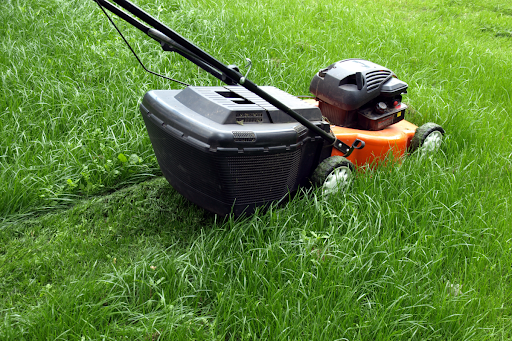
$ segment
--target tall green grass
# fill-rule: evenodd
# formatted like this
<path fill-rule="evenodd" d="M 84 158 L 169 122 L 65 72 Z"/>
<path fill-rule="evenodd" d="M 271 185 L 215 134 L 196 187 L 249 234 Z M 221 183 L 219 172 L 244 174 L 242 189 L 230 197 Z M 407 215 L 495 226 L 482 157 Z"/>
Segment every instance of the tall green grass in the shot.
<path fill-rule="evenodd" d="M 448 133 L 441 151 L 430 157 L 412 155 L 397 163 L 361 171 L 349 192 L 324 201 L 313 190 L 299 195 L 290 203 L 240 220 L 218 218 L 185 201 L 162 178 L 144 181 L 160 173 L 137 108 L 141 96 L 150 89 L 179 87 L 144 73 L 93 1 L 11 0 L 0 3 L 0 220 L 0 339 L 106 339 L 168 340 L 173 339 L 249 340 L 266 339 L 332 340 L 337 339 L 511 339 L 511 245 L 512 138 L 511 127 L 512 7 L 505 1 L 271 1 L 137 1 L 139 5 L 222 61 L 243 65 L 246 56 L 254 61 L 250 78 L 259 84 L 273 85 L 296 95 L 307 94 L 310 79 L 317 70 L 343 58 L 363 57 L 388 67 L 409 84 L 407 119 L 418 125 L 431 120 L 442 125 Z M 182 58 L 157 51 L 159 47 L 128 26 L 116 20 L 149 68 L 193 84 L 211 85 L 217 82 Z"/>
<path fill-rule="evenodd" d="M 453 170 L 451 157 L 440 155 L 435 158 L 410 158 L 399 167 L 385 168 L 360 177 L 351 191 L 327 202 L 318 199 L 315 193 L 304 193 L 289 204 L 246 219 L 221 221 L 188 203 L 161 179 L 122 190 L 114 194 L 78 205 L 74 209 L 23 221 L 14 228 L 2 230 L 1 243 L 6 245 L 3 271 L 4 336 L 25 335 L 30 339 L 115 339 L 121 337 L 132 339 L 319 339 L 493 339 L 510 337 L 510 232 L 509 223 L 511 216 L 505 201 L 489 210 L 484 203 L 490 199 L 477 176 L 468 180 L 462 170 Z M 459 155 L 458 162 L 468 155 Z"/>

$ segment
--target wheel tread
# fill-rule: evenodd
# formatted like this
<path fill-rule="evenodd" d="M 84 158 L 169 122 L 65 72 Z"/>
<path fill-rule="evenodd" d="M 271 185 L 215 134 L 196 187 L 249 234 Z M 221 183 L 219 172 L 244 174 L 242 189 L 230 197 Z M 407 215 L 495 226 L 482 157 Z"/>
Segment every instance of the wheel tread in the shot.
<path fill-rule="evenodd" d="M 349 160 L 344 157 L 340 156 L 332 156 L 323 160 L 317 167 L 313 173 L 311 179 L 312 183 L 316 186 L 321 187 L 330 173 L 336 168 L 345 166 L 346 167 L 348 166 L 353 173 L 355 171 L 355 167 Z"/>
<path fill-rule="evenodd" d="M 429 122 L 424 124 L 417 128 L 413 137 L 409 148 L 409 152 L 413 152 L 422 146 L 427 136 L 434 131 L 439 131 L 444 135 L 445 131 L 444 130 L 441 126 L 437 124 L 432 122 Z"/>

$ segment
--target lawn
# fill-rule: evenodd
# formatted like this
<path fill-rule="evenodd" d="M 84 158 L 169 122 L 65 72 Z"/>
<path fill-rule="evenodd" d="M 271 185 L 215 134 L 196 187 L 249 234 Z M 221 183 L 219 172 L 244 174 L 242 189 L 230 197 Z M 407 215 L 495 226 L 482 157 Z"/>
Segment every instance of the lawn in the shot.
<path fill-rule="evenodd" d="M 447 133 L 441 151 L 431 156 L 410 155 L 401 162 L 359 172 L 354 185 L 347 192 L 323 201 L 316 191 L 303 191 L 288 204 L 241 219 L 217 217 L 184 200 L 162 177 L 137 106 L 143 94 L 150 89 L 177 89 L 182 87 L 144 72 L 93 0 L 5 0 L 0 7 L 0 339 L 11 340 L 229 340 L 508 339 L 512 338 L 512 216 L 511 212 L 512 172 L 512 6 L 505 0 L 360 1 L 294 0 L 276 1 L 140 0 L 136 3 L 225 63 L 243 66 L 246 56 L 254 62 L 249 78 L 260 85 L 273 85 L 296 95 L 306 95 L 313 73 L 337 60 L 359 57 L 388 67 L 409 85 L 406 119 L 418 125 L 431 121 L 442 125 Z M 158 45 L 118 19 L 119 26 L 146 65 L 151 69 L 194 85 L 214 85 L 218 82 L 179 56 L 158 51 Z"/>

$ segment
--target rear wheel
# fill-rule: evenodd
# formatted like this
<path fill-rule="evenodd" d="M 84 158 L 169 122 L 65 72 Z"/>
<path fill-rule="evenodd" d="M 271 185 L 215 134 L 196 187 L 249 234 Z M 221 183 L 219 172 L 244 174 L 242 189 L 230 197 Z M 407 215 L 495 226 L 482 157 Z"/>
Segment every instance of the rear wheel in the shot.
<path fill-rule="evenodd" d="M 445 131 L 440 125 L 433 123 L 427 123 L 417 128 L 408 151 L 412 152 L 416 150 L 420 150 L 428 153 L 437 151 L 440 148 Z"/>
<path fill-rule="evenodd" d="M 321 188 L 324 195 L 331 195 L 347 189 L 354 180 L 355 167 L 350 161 L 343 157 L 339 156 L 331 156 L 322 161 L 315 170 L 311 178 L 314 185 Z"/>

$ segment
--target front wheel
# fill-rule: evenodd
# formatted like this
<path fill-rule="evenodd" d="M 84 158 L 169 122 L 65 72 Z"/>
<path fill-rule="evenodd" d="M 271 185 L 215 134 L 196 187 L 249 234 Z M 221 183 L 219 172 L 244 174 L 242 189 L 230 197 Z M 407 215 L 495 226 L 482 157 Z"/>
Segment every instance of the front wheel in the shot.
<path fill-rule="evenodd" d="M 347 189 L 354 180 L 355 167 L 350 161 L 343 157 L 339 156 L 331 156 L 322 161 L 315 170 L 311 178 L 313 184 L 318 187 L 322 188 L 322 194 L 327 195 L 331 195 Z"/>
<path fill-rule="evenodd" d="M 411 152 L 418 150 L 429 153 L 437 151 L 440 148 L 445 131 L 440 125 L 433 123 L 426 123 L 416 129 L 415 135 L 413 136 L 409 150 Z"/>

